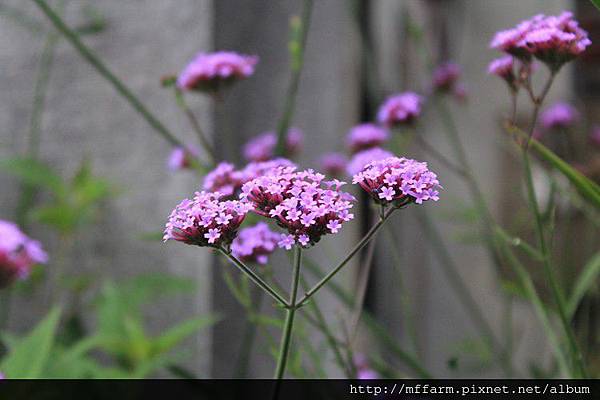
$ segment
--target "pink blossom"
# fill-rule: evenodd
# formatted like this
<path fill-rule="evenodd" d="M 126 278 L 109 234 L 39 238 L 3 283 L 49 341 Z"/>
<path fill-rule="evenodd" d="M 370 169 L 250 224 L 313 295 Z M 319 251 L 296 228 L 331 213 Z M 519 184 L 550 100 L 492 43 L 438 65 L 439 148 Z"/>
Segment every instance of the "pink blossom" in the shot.
<path fill-rule="evenodd" d="M 574 107 L 567 103 L 563 102 L 558 102 L 546 109 L 542 114 L 540 118 L 542 126 L 546 129 L 562 129 L 567 128 L 575 124 L 579 118 L 579 112 Z"/>
<path fill-rule="evenodd" d="M 177 86 L 181 89 L 187 90 L 214 91 L 226 84 L 249 77 L 254 73 L 254 69 L 259 57 L 243 55 L 234 52 L 226 51 L 220 51 L 212 53 L 200 53 L 186 66 L 177 79 Z"/>
<path fill-rule="evenodd" d="M 386 158 L 394 156 L 390 152 L 378 147 L 364 150 L 355 154 L 354 156 L 348 164 L 346 168 L 347 174 L 351 176 L 355 175 L 362 170 L 364 166 L 373 161 Z"/>
<path fill-rule="evenodd" d="M 511 89 L 516 90 L 517 86 L 517 79 L 514 72 L 514 64 L 515 64 L 513 56 L 507 55 L 496 59 L 491 62 L 488 67 L 488 73 L 499 77 L 506 81 Z"/>
<path fill-rule="evenodd" d="M 374 124 L 366 123 L 353 127 L 348 134 L 346 142 L 352 153 L 353 153 L 370 148 L 379 146 L 389 139 L 389 134 L 387 130 Z"/>
<path fill-rule="evenodd" d="M 385 159 L 374 161 L 365 166 L 363 170 L 353 177 L 353 183 L 358 184 L 379 204 L 386 204 L 391 203 L 398 207 L 402 207 L 413 202 L 419 204 L 429 200 L 437 201 L 438 199 L 440 185 L 436 174 L 429 170 L 426 163 L 404 158 L 391 157 Z"/>
<path fill-rule="evenodd" d="M 251 139 L 244 145 L 243 152 L 244 158 L 249 161 L 257 162 L 270 160 L 274 157 L 275 149 L 277 142 L 277 134 L 274 132 L 266 132 Z M 292 156 L 300 151 L 303 143 L 303 134 L 301 130 L 297 128 L 290 128 L 286 136 L 285 149 L 286 155 Z"/>
<path fill-rule="evenodd" d="M 24 279 L 28 277 L 33 265 L 47 263 L 48 259 L 47 255 L 39 242 L 31 239 L 20 230 L 16 224 L 4 220 L 0 220 L 0 289 L 9 285 L 16 279 Z"/>
<path fill-rule="evenodd" d="M 451 62 L 446 62 L 441 64 L 434 70 L 432 80 L 432 85 L 434 90 L 440 92 L 450 92 L 454 88 L 458 81 L 461 75 L 461 68 L 458 64 Z"/>
<path fill-rule="evenodd" d="M 540 14 L 518 24 L 515 28 L 498 32 L 494 37 L 490 46 L 515 56 L 526 62 L 533 56 L 546 64 L 551 70 L 556 71 L 565 63 L 572 60 L 580 54 L 591 44 L 587 32 L 579 27 L 578 22 L 573 19 L 573 14 L 566 11 L 557 16 L 547 16 Z"/>
<path fill-rule="evenodd" d="M 423 98 L 415 93 L 411 92 L 404 92 L 388 98 L 379 109 L 377 116 L 378 122 L 388 127 L 392 127 L 404 124 L 411 124 L 420 114 L 423 101 Z"/>
<path fill-rule="evenodd" d="M 279 243 L 280 247 L 290 248 L 293 244 L 298 243 L 304 247 L 308 247 L 319 241 L 322 236 L 331 233 L 327 226 L 332 221 L 336 221 L 340 224 L 353 218 L 348 215 L 348 210 L 352 208 L 353 197 L 349 194 L 340 190 L 344 183 L 339 181 L 324 181 L 325 176 L 312 170 L 298 171 L 293 167 L 281 167 L 277 172 L 260 177 L 243 185 L 241 198 L 251 203 L 256 213 L 263 216 L 274 219 L 279 226 L 287 230 L 288 234 L 282 237 Z M 282 188 L 274 194 L 269 188 L 275 185 Z"/>
<path fill-rule="evenodd" d="M 235 200 L 223 200 L 221 193 L 203 192 L 195 192 L 193 200 L 185 199 L 171 212 L 164 233 L 163 241 L 174 240 L 192 245 L 218 247 L 228 246 L 237 235 L 237 231 L 245 217 L 252 207 L 249 203 Z"/>
<path fill-rule="evenodd" d="M 191 168 L 193 164 L 192 161 L 193 158 L 198 157 L 199 153 L 198 149 L 192 146 L 188 146 L 186 147 L 176 147 L 172 150 L 167 163 L 168 168 L 173 171 L 177 171 Z"/>
<path fill-rule="evenodd" d="M 278 241 L 281 239 L 281 235 L 270 230 L 268 225 L 262 221 L 253 226 L 241 229 L 238 235 L 231 244 L 231 250 L 233 255 L 245 262 L 253 262 L 264 265 L 268 260 L 268 256 L 276 250 Z"/>

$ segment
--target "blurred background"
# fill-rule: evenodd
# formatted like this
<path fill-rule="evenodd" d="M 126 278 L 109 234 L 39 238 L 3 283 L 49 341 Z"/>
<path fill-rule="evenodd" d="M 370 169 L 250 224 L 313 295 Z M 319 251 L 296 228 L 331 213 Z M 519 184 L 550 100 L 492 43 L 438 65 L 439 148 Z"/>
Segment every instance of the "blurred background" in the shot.
<path fill-rule="evenodd" d="M 86 162 L 96 176 L 110 183 L 111 193 L 97 202 L 89 219 L 73 227 L 21 215 L 29 234 L 43 242 L 52 259 L 36 286 L 14 291 L 8 328 L 11 332 L 28 332 L 48 311 L 53 302 L 62 301 L 68 310 L 78 310 L 80 329 L 92 329 L 98 322 L 85 312 L 108 278 L 117 284 L 139 274 L 168 273 L 194 283 L 194 289 L 154 301 L 143 313 L 149 334 L 156 334 L 187 318 L 218 312 L 221 321 L 186 338 L 182 365 L 199 377 L 234 377 L 247 326 L 245 312 L 228 290 L 219 264 L 209 251 L 155 240 L 173 206 L 199 188 L 199 177 L 190 172 L 171 172 L 165 166 L 171 148 L 53 28 L 32 1 L 0 0 L 0 158 L 8 159 L 31 151 L 30 131 L 40 134 L 34 154 L 66 181 L 76 176 Z M 572 9 L 594 43 L 583 58 L 562 70 L 546 104 L 561 100 L 575 105 L 583 117 L 577 132 L 583 139 L 592 123 L 599 123 L 600 75 L 600 16 L 588 1 L 546 0 L 477 1 L 473 0 L 329 0 L 315 1 L 293 125 L 305 131 L 304 149 L 297 160 L 301 166 L 318 168 L 317 157 L 327 151 L 343 151 L 345 134 L 355 124 L 372 119 L 381 100 L 390 94 L 406 90 L 427 93 L 432 66 L 448 60 L 461 64 L 467 98 L 447 101 L 484 194 L 497 221 L 529 238 L 526 223 L 514 221 L 523 210 L 520 169 L 499 125 L 511 107 L 504 83 L 487 75 L 487 63 L 497 56 L 488 46 L 493 34 L 537 13 L 553 14 Z M 69 26 L 78 28 L 82 39 L 170 130 L 187 143 L 195 137 L 169 90 L 161 88 L 161 77 L 179 72 L 198 51 L 232 50 L 261 57 L 254 76 L 235 86 L 218 102 L 202 96 L 189 97 L 189 104 L 214 142 L 220 158 L 242 165 L 241 144 L 261 132 L 273 130 L 282 111 L 289 75 L 288 36 L 290 17 L 301 14 L 301 1 L 163 0 L 68 0 L 48 2 L 60 11 Z M 444 263 L 436 251 L 427 224 L 435 224 L 471 300 L 481 308 L 486 324 L 500 337 L 513 336 L 514 376 L 532 376 L 532 371 L 553 369 L 548 344 L 529 302 L 506 294 L 510 273 L 495 268 L 480 243 L 465 184 L 434 158 L 413 145 L 406 150 L 407 155 L 428 161 L 445 188 L 440 203 L 394 216 L 392 241 L 379 240 L 364 306 L 403 346 L 412 347 L 428 371 L 439 377 L 494 377 L 504 374 L 478 339 L 478 324 L 457 292 Z M 577 217 L 577 209 L 560 210 L 557 218 L 570 221 L 558 229 L 554 248 L 568 275 L 598 250 L 598 226 Z M 339 259 L 365 229 L 359 217 L 338 236 L 308 253 L 327 265 Z M 0 171 L 0 219 L 19 219 L 21 182 L 14 175 Z M 430 109 L 419 130 L 441 154 L 452 154 L 438 113 Z M 260 338 L 249 354 L 245 377 L 271 377 L 273 362 Z M 351 321 L 348 312 L 332 294 L 318 294 L 326 321 L 338 332 Z M 598 362 L 598 285 L 585 311 L 590 356 Z M 357 346 L 359 352 L 385 361 L 389 351 L 361 328 Z M 275 272 L 285 283 L 291 267 L 282 253 L 273 259 Z M 338 280 L 351 291 L 360 272 L 356 261 Z M 329 377 L 345 376 L 328 353 L 323 360 Z M 76 295 L 60 292 L 57 278 L 72 277 L 67 283 Z M 537 182 L 541 194 L 550 188 L 541 171 Z M 42 191 L 32 200 L 38 205 L 53 199 Z M 409 309 L 415 326 L 407 328 L 405 310 Z M 402 362 L 387 360 L 400 371 L 409 371 Z M 275 315 L 270 304 L 262 303 L 266 314 Z M 527 122 L 528 108 L 518 117 Z M 318 333 L 306 334 L 322 340 Z"/>

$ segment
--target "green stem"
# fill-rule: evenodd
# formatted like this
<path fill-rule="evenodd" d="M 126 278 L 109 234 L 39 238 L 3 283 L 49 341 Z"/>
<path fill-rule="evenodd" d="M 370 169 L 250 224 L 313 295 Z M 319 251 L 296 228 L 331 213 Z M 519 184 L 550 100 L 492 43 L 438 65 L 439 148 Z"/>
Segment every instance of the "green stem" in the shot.
<path fill-rule="evenodd" d="M 214 165 L 216 163 L 217 157 L 213 146 L 208 138 L 204 132 L 198 120 L 193 112 L 188 105 L 183 94 L 180 89 L 176 88 L 175 93 L 176 101 L 178 105 L 182 110 L 188 119 L 191 125 L 193 130 L 195 131 L 202 146 L 209 158 L 210 164 Z"/>
<path fill-rule="evenodd" d="M 296 29 L 292 28 L 294 36 L 299 37 L 293 37 L 290 44 L 291 60 L 291 77 L 287 92 L 282 116 L 278 122 L 277 129 L 277 137 L 276 154 L 282 156 L 285 154 L 285 137 L 288 131 L 294 112 L 299 86 L 300 78 L 304 63 L 306 45 L 312 11 L 313 0 L 304 0 L 302 14 L 299 25 Z"/>
<path fill-rule="evenodd" d="M 576 373 L 578 377 L 587 377 L 587 373 L 584 365 L 583 358 L 568 319 L 566 309 L 566 303 L 561 289 L 555 276 L 550 259 L 550 253 L 545 238 L 543 224 L 536 193 L 534 188 L 533 179 L 528 150 L 541 106 L 551 86 L 554 79 L 554 73 L 552 73 L 546 83 L 540 96 L 532 98 L 534 106 L 530 125 L 528 142 L 523 146 L 522 155 L 525 174 L 525 180 L 527 192 L 527 198 L 533 214 L 535 222 L 535 230 L 543 260 L 544 273 L 550 286 L 552 295 L 557 307 L 559 316 L 563 329 L 568 342 L 573 364 L 577 370 Z"/>
<path fill-rule="evenodd" d="M 298 308 L 303 305 L 344 267 L 353 257 L 355 255 L 368 243 L 383 225 L 395 209 L 391 206 L 386 212 L 383 217 L 373 226 L 340 263 L 311 289 L 310 289 L 298 303 Z"/>
<path fill-rule="evenodd" d="M 248 276 L 249 279 L 251 280 L 268 294 L 282 306 L 289 307 L 289 305 L 285 299 L 279 294 L 268 284 L 259 276 L 248 267 L 241 261 L 234 256 L 228 251 L 222 248 L 219 248 L 219 251 L 237 267 L 241 271 Z"/>
<path fill-rule="evenodd" d="M 146 107 L 131 91 L 124 83 L 115 76 L 93 51 L 84 44 L 80 39 L 77 33 L 66 25 L 59 15 L 52 10 L 44 0 L 33 0 L 58 31 L 67 39 L 86 61 L 96 69 L 98 73 L 108 81 L 117 91 L 147 122 L 153 129 L 167 141 L 174 146 L 183 147 L 183 145 Z"/>
<path fill-rule="evenodd" d="M 286 310 L 286 315 L 277 364 L 276 370 L 274 378 L 278 380 L 282 379 L 284 375 L 288 357 L 292 335 L 294 319 L 295 314 L 298 308 L 296 300 L 300 278 L 300 273 L 302 258 L 302 252 L 301 247 L 297 246 L 295 250 L 293 273 L 289 302 L 289 306 Z"/>

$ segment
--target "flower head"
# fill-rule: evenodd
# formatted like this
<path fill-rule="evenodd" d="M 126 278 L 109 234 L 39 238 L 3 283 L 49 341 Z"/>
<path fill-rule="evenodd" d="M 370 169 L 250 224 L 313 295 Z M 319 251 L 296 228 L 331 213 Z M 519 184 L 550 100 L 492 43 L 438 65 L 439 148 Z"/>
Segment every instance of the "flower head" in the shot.
<path fill-rule="evenodd" d="M 177 87 L 184 90 L 215 91 L 219 89 L 222 85 L 251 76 L 258 61 L 258 57 L 243 55 L 229 51 L 221 51 L 212 53 L 200 53 L 186 66 L 177 79 Z"/>
<path fill-rule="evenodd" d="M 517 79 L 514 72 L 514 64 L 515 64 L 513 56 L 508 55 L 495 59 L 488 65 L 488 73 L 499 77 L 505 80 L 510 88 L 516 89 L 516 85 Z"/>
<path fill-rule="evenodd" d="M 423 101 L 423 98 L 415 93 L 411 92 L 405 92 L 388 98 L 379 109 L 377 116 L 378 122 L 388 127 L 393 127 L 399 125 L 412 123 L 420 114 Z"/>
<path fill-rule="evenodd" d="M 260 162 L 252 162 L 248 164 L 242 170 L 237 170 L 233 164 L 226 162 L 219 163 L 216 168 L 206 175 L 203 182 L 202 189 L 211 192 L 218 192 L 225 197 L 230 199 L 235 198 L 239 195 L 242 185 L 247 182 L 272 170 L 282 166 L 296 166 L 293 162 L 283 158 L 278 158 L 273 160 Z"/>
<path fill-rule="evenodd" d="M 298 171 L 293 167 L 282 167 L 275 173 L 265 175 L 243 185 L 241 198 L 252 203 L 256 213 L 274 219 L 279 226 L 287 230 L 288 234 L 283 236 L 278 244 L 287 249 L 296 244 L 306 247 L 313 245 L 324 235 L 336 232 L 344 222 L 351 220 L 354 216 L 348 212 L 352 207 L 353 197 L 349 194 L 340 190 L 344 183 L 337 180 L 329 181 L 324 180 L 325 176 L 312 170 Z"/>
<path fill-rule="evenodd" d="M 365 166 L 363 170 L 353 176 L 353 183 L 358 184 L 378 203 L 383 205 L 390 204 L 400 207 L 413 202 L 419 204 L 429 200 L 437 201 L 438 199 L 440 185 L 436 174 L 429 170 L 426 163 L 406 158 L 390 157 L 385 159 L 374 161 Z"/>
<path fill-rule="evenodd" d="M 180 241 L 192 245 L 217 247 L 228 246 L 233 240 L 237 234 L 237 230 L 252 206 L 246 202 L 234 200 L 221 200 L 222 195 L 217 192 L 203 192 L 196 192 L 193 200 L 185 199 L 171 212 L 164 233 L 163 241 L 172 240 Z"/>
<path fill-rule="evenodd" d="M 231 250 L 233 255 L 245 262 L 254 262 L 260 264 L 266 264 L 268 260 L 268 256 L 276 250 L 277 244 L 281 238 L 281 235 L 270 230 L 268 225 L 264 222 L 260 222 L 251 227 L 241 229 L 238 235 L 231 244 Z"/>
<path fill-rule="evenodd" d="M 442 92 L 450 92 L 458 81 L 461 75 L 461 69 L 459 65 L 450 61 L 445 63 L 441 64 L 434 70 L 432 80 L 432 85 L 435 91 Z"/>
<path fill-rule="evenodd" d="M 190 146 L 186 147 L 176 147 L 172 150 L 167 162 L 167 165 L 170 170 L 175 171 L 191 168 L 192 164 L 192 159 L 198 156 L 199 152 L 197 148 Z"/>
<path fill-rule="evenodd" d="M 490 45 L 491 47 L 504 51 L 525 61 L 530 60 L 532 56 L 545 63 L 551 70 L 556 71 L 565 63 L 575 58 L 580 54 L 591 44 L 587 32 L 579 27 L 578 22 L 573 19 L 573 14 L 566 11 L 557 16 L 547 16 L 540 14 L 518 24 L 515 28 L 499 32 L 494 37 Z"/>
<path fill-rule="evenodd" d="M 348 175 L 353 176 L 359 172 L 369 163 L 376 160 L 384 159 L 389 157 L 393 157 L 393 154 L 379 147 L 375 147 L 370 149 L 364 150 L 355 154 L 348 164 L 347 163 L 346 171 Z"/>
<path fill-rule="evenodd" d="M 374 124 L 368 123 L 355 126 L 351 129 L 347 136 L 347 144 L 353 153 L 370 148 L 379 146 L 388 140 L 389 134 L 387 130 Z"/>
<path fill-rule="evenodd" d="M 244 145 L 243 152 L 244 158 L 249 161 L 254 161 L 256 162 L 269 160 L 273 158 L 277 141 L 277 134 L 274 132 L 266 132 L 251 139 Z M 301 130 L 297 128 L 290 128 L 286 137 L 285 146 L 286 154 L 290 156 L 294 155 L 301 149 L 303 142 L 303 134 Z"/>
<path fill-rule="evenodd" d="M 16 224 L 4 220 L 0 220 L 0 288 L 6 287 L 16 279 L 24 279 L 28 276 L 33 265 L 42 263 L 46 263 L 48 259 L 47 255 L 43 250 L 39 242 L 31 239 L 20 230 Z"/>
<path fill-rule="evenodd" d="M 579 113 L 574 107 L 567 103 L 563 102 L 558 102 L 546 109 L 541 116 L 541 123 L 544 128 L 548 130 L 551 129 L 556 129 L 567 128 L 576 123 L 579 118 Z"/>

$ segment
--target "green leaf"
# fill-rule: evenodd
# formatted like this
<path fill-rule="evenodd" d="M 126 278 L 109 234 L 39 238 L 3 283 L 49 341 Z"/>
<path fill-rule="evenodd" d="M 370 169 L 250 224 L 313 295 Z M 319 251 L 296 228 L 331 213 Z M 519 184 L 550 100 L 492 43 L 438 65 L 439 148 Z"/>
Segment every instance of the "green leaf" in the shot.
<path fill-rule="evenodd" d="M 208 315 L 187 320 L 171 328 L 156 339 L 153 340 L 152 349 L 153 354 L 158 354 L 167 352 L 171 350 L 183 340 L 197 331 L 203 329 L 216 323 L 221 319 L 219 316 Z"/>
<path fill-rule="evenodd" d="M 63 196 L 66 191 L 65 185 L 61 177 L 53 171 L 53 169 L 40 161 L 28 158 L 10 158 L 12 159 L 0 160 L 0 169 L 11 175 L 15 176 L 24 183 L 28 185 L 44 188 L 49 190 L 59 197 Z"/>
<path fill-rule="evenodd" d="M 60 308 L 54 308 L 31 332 L 30 334 L 21 340 L 13 347 L 8 355 L 0 365 L 0 369 L 10 378 L 33 379 L 40 378 L 48 361 L 54 345 L 57 329 L 60 318 L 61 312 Z"/>
<path fill-rule="evenodd" d="M 572 293 L 567 304 L 567 315 L 570 320 L 573 317 L 581 300 L 589 289 L 596 283 L 600 273 L 600 252 L 598 252 L 586 263 L 576 282 Z"/>
<path fill-rule="evenodd" d="M 80 214 L 78 211 L 67 204 L 63 203 L 59 203 L 57 204 L 39 207 L 31 211 L 30 216 L 32 220 L 52 227 L 62 233 L 68 233 L 73 231 L 78 226 L 80 219 Z"/>
<path fill-rule="evenodd" d="M 600 11 L 600 0 L 591 0 L 592 4 Z"/>
<path fill-rule="evenodd" d="M 531 145 L 541 158 L 548 162 L 551 166 L 563 174 L 575 187 L 581 195 L 585 199 L 597 208 L 600 208 L 600 187 L 594 182 L 587 178 L 564 161 L 553 152 L 535 139 L 531 139 Z"/>

